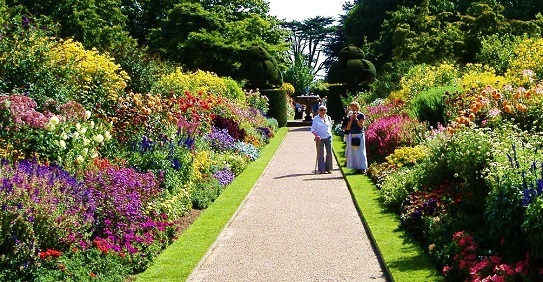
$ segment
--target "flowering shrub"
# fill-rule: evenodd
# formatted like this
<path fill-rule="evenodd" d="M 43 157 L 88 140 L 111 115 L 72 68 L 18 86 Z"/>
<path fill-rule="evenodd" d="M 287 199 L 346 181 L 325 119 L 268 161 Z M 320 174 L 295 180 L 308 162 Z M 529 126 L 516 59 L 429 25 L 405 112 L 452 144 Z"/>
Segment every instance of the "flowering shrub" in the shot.
<path fill-rule="evenodd" d="M 29 277 L 24 273 L 37 266 L 40 260 L 49 257 L 57 257 L 82 241 L 87 241 L 92 233 L 91 228 L 94 221 L 93 211 L 86 204 L 88 200 L 88 190 L 70 174 L 57 166 L 45 166 L 29 161 L 23 161 L 12 166 L 3 160 L 0 169 L 0 220 L 3 224 L 0 230 L 0 247 L 3 251 L 0 257 L 0 276 L 10 274 L 4 279 L 15 280 L 21 277 Z"/>
<path fill-rule="evenodd" d="M 160 77 L 153 87 L 151 93 L 158 93 L 168 97 L 173 95 L 177 96 L 185 92 L 197 93 L 200 92 L 210 92 L 217 96 L 236 100 L 239 99 L 242 101 L 241 89 L 239 86 L 232 84 L 231 80 L 221 78 L 214 74 L 209 72 L 199 70 L 195 72 L 186 73 L 180 68 L 176 68 L 175 72 Z M 228 91 L 233 88 L 236 88 L 236 91 Z"/>
<path fill-rule="evenodd" d="M 481 256 L 478 249 L 479 248 L 473 237 L 468 234 L 464 231 L 458 231 L 452 236 L 454 253 L 453 263 L 443 267 L 443 274 L 451 281 L 469 280 L 470 281 L 516 281 L 526 277 L 530 274 L 528 268 L 530 259 L 527 254 L 525 259 L 510 263 L 504 263 L 502 257 L 495 255 L 485 255 Z"/>
<path fill-rule="evenodd" d="M 459 74 L 459 70 L 452 64 L 444 62 L 436 66 L 432 66 L 421 64 L 410 68 L 407 74 L 401 78 L 400 85 L 400 90 L 392 92 L 389 97 L 391 99 L 398 99 L 404 101 L 409 101 L 420 93 L 436 86 L 446 86 L 455 84 Z"/>
<path fill-rule="evenodd" d="M 213 177 L 215 177 L 219 182 L 222 186 L 226 186 L 232 182 L 234 178 L 234 174 L 230 169 L 226 168 L 222 169 L 217 171 L 213 173 Z"/>
<path fill-rule="evenodd" d="M 418 161 L 426 156 L 428 152 L 428 148 L 423 145 L 417 145 L 413 147 L 400 147 L 396 149 L 393 153 L 385 158 L 388 163 L 392 166 L 399 168 L 406 166 L 411 166 L 417 163 Z"/>
<path fill-rule="evenodd" d="M 543 67 L 540 65 L 543 60 L 543 56 L 540 51 L 543 46 L 543 40 L 539 38 L 536 39 L 526 38 L 519 43 L 514 50 L 514 59 L 511 59 L 510 66 L 505 75 L 511 83 L 518 86 L 527 87 L 535 82 L 543 79 Z M 531 70 L 532 74 L 528 75 L 524 72 L 526 70 Z"/>
<path fill-rule="evenodd" d="M 367 127 L 366 134 L 366 145 L 368 156 L 369 158 L 379 156 L 385 157 L 393 152 L 398 147 L 415 145 L 419 142 L 418 137 L 418 133 L 423 133 L 423 126 L 419 123 L 406 115 L 395 115 L 391 116 L 386 116 L 375 120 Z"/>
<path fill-rule="evenodd" d="M 33 158 L 44 162 L 55 162 L 65 167 L 70 168 L 71 172 L 82 171 L 90 164 L 92 159 L 97 157 L 99 148 L 111 139 L 111 135 L 107 126 L 100 120 L 94 121 L 90 119 L 91 113 L 83 108 L 81 104 L 72 101 L 51 108 L 56 114 L 49 111 L 42 113 L 36 110 L 37 104 L 30 98 L 20 95 L 0 96 L 0 126 L 3 130 L 0 134 L 0 139 L 4 140 L 15 154 L 9 157 L 16 159 L 22 155 L 28 158 Z M 49 103 L 55 105 L 55 101 Z"/>
<path fill-rule="evenodd" d="M 86 107 L 92 108 L 96 111 L 103 114 L 112 112 L 112 107 L 116 101 L 118 96 L 122 94 L 126 86 L 126 82 L 129 78 L 126 72 L 122 70 L 120 66 L 114 62 L 113 58 L 105 54 L 101 54 L 96 50 L 85 50 L 81 43 L 68 39 L 66 40 L 61 40 L 49 50 L 46 56 L 48 59 L 52 73 L 55 77 L 61 77 L 66 81 L 76 85 L 74 91 L 70 96 L 58 100 L 62 102 L 73 100 L 77 101 Z"/>

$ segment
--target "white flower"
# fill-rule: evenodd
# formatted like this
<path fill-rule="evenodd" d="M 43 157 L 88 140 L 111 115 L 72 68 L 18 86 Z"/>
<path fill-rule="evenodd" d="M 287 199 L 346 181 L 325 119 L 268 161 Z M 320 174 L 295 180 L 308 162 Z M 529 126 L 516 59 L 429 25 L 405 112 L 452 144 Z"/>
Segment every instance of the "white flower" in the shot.
<path fill-rule="evenodd" d="M 56 127 L 54 124 L 50 123 L 47 125 L 47 130 L 49 131 L 53 131 L 57 128 Z"/>
<path fill-rule="evenodd" d="M 63 132 L 60 136 L 60 139 L 63 140 L 67 140 L 68 136 L 67 134 Z"/>
<path fill-rule="evenodd" d="M 90 128 L 94 128 L 95 124 L 94 121 L 91 121 L 90 124 Z"/>
<path fill-rule="evenodd" d="M 84 138 L 83 141 L 83 145 L 86 146 L 90 143 L 90 140 L 86 138 Z"/>
<path fill-rule="evenodd" d="M 101 134 L 97 134 L 99 135 L 94 136 L 94 138 L 93 138 L 95 142 L 100 143 L 102 143 L 104 140 L 104 136 Z"/>
<path fill-rule="evenodd" d="M 66 142 L 64 140 L 60 140 L 59 143 L 59 147 L 62 149 L 66 148 Z"/>
<path fill-rule="evenodd" d="M 82 155 L 85 156 L 88 154 L 88 148 L 84 148 L 82 152 Z"/>
<path fill-rule="evenodd" d="M 79 133 L 78 132 L 74 132 L 73 134 L 73 138 L 76 139 L 79 137 Z"/>
<path fill-rule="evenodd" d="M 75 126 L 77 131 L 79 131 L 81 128 L 81 124 L 80 123 L 76 123 L 76 125 Z"/>
<path fill-rule="evenodd" d="M 91 114 L 91 112 L 87 110 L 86 112 L 85 110 L 85 118 L 86 120 L 90 118 Z"/>
<path fill-rule="evenodd" d="M 80 155 L 76 158 L 76 162 L 78 163 L 82 163 L 84 161 L 84 157 Z"/>
<path fill-rule="evenodd" d="M 105 131 L 104 134 L 104 139 L 107 141 L 111 140 L 112 137 L 109 131 Z"/>
<path fill-rule="evenodd" d="M 81 127 L 81 129 L 79 130 L 81 134 L 85 134 L 87 130 L 87 128 L 85 127 Z"/>
<path fill-rule="evenodd" d="M 52 116 L 49 121 L 50 124 L 54 125 L 58 125 L 60 122 L 59 118 L 56 116 Z"/>

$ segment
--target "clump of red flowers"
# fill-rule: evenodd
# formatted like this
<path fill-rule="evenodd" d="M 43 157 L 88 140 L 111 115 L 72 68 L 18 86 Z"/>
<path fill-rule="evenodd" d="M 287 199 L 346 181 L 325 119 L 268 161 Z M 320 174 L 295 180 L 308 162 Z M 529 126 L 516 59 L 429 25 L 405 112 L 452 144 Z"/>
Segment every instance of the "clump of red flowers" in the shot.
<path fill-rule="evenodd" d="M 503 258 L 499 256 L 495 255 L 486 256 L 478 255 L 478 246 L 473 237 L 464 231 L 459 231 L 454 234 L 452 239 L 459 252 L 454 255 L 452 266 L 447 265 L 443 267 L 443 273 L 446 277 L 453 272 L 458 272 L 464 275 L 467 281 L 518 281 L 514 279 L 520 279 L 529 275 L 529 254 L 527 253 L 524 260 L 508 264 L 503 262 Z"/>
<path fill-rule="evenodd" d="M 39 255 L 40 259 L 55 258 L 57 258 L 61 256 L 62 254 L 62 252 L 52 249 L 46 249 L 48 250 L 39 253 Z"/>

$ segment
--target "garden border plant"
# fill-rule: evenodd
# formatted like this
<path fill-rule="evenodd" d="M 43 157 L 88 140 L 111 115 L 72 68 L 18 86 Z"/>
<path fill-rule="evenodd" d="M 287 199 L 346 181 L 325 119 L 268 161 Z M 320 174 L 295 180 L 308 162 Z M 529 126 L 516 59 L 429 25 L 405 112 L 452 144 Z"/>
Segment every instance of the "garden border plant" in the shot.
<path fill-rule="evenodd" d="M 147 270 L 136 277 L 136 281 L 183 281 L 187 279 L 227 224 L 234 215 L 254 185 L 258 180 L 269 163 L 282 142 L 288 131 L 286 127 L 279 129 L 275 134 L 275 136 L 266 147 L 262 150 L 261 155 L 256 161 L 249 164 L 248 166 L 224 191 L 196 220 L 174 243 L 164 250 L 154 262 Z"/>
<path fill-rule="evenodd" d="M 444 281 L 444 277 L 440 275 L 428 256 L 412 238 L 409 234 L 399 228 L 400 221 L 397 215 L 391 212 L 386 212 L 379 197 L 376 187 L 369 178 L 359 174 L 355 174 L 348 169 L 340 166 L 340 169 L 346 181 L 359 214 L 368 232 L 370 239 L 377 250 L 385 266 L 385 270 L 392 281 L 416 281 L 422 278 L 426 281 Z M 338 163 L 341 164 L 345 162 L 344 151 L 344 144 L 340 136 L 334 135 L 333 140 L 333 151 Z"/>

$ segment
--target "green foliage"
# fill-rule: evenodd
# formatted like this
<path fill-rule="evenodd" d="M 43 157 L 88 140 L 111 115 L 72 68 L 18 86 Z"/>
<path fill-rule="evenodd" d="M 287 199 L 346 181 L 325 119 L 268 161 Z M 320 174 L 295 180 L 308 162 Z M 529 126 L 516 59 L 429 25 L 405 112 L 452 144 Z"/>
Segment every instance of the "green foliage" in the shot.
<path fill-rule="evenodd" d="M 307 67 L 306 61 L 306 57 L 301 54 L 296 54 L 294 62 L 290 65 L 284 74 L 284 80 L 288 82 L 293 85 L 295 90 L 294 94 L 308 94 L 307 92 L 312 84 L 314 77 L 314 75 L 309 67 Z"/>
<path fill-rule="evenodd" d="M 339 56 L 339 60 L 331 65 L 328 75 L 328 83 L 343 83 L 356 89 L 361 84 L 366 84 L 371 82 L 376 77 L 376 70 L 373 64 L 369 61 L 364 59 L 364 54 L 361 49 L 353 45 L 349 45 L 341 50 Z"/>
<path fill-rule="evenodd" d="M 76 281 L 89 281 L 120 282 L 125 281 L 126 277 L 131 271 L 128 262 L 128 258 L 119 256 L 119 254 L 113 252 L 103 253 L 95 248 L 85 250 L 80 250 L 75 252 L 71 252 L 64 255 L 57 259 L 46 259 L 40 268 L 36 269 L 34 274 L 36 278 L 35 282 Z"/>
<path fill-rule="evenodd" d="M 243 57 L 243 52 L 253 44 L 264 46 L 274 53 L 285 50 L 283 45 L 285 32 L 279 29 L 278 22 L 274 19 L 266 16 L 262 13 L 265 9 L 259 5 L 264 4 L 261 0 L 246 2 L 227 2 L 221 3 L 215 2 L 184 2 L 177 4 L 169 11 L 160 28 L 154 30 L 151 34 L 151 50 L 160 51 L 164 57 L 181 64 L 189 70 L 199 69 L 216 73 L 222 76 L 228 76 L 238 80 L 241 76 L 240 71 L 242 66 L 239 59 Z M 227 8 L 233 5 L 240 10 L 231 10 Z"/>
<path fill-rule="evenodd" d="M 27 12 L 31 14 L 44 16 L 55 20 L 59 25 L 59 37 L 64 38 L 71 38 L 82 43 L 87 48 L 95 47 L 101 50 L 114 50 L 128 45 L 135 46 L 135 41 L 129 37 L 126 27 L 127 18 L 121 8 L 121 0 L 111 0 L 89 1 L 84 0 L 62 1 L 53 0 L 39 1 L 31 1 L 9 0 L 7 2 L 10 6 L 19 4 L 23 5 Z"/>
<path fill-rule="evenodd" d="M 224 187 L 222 186 L 216 178 L 212 177 L 207 177 L 199 181 L 198 181 L 190 191 L 192 203 L 194 208 L 199 209 L 206 209 L 221 193 Z"/>
<path fill-rule="evenodd" d="M 284 90 L 280 89 L 273 90 L 261 90 L 262 95 L 264 95 L 268 98 L 269 104 L 269 108 L 267 116 L 276 119 L 279 127 L 284 127 L 287 123 L 287 115 L 286 111 L 287 107 L 287 95 Z"/>
<path fill-rule="evenodd" d="M 504 75 L 510 67 L 512 61 L 515 57 L 514 51 L 520 42 L 520 38 L 510 34 L 500 35 L 496 34 L 484 37 L 481 41 L 481 49 L 476 56 L 477 61 L 483 64 L 491 67 L 495 69 L 497 74 Z"/>
<path fill-rule="evenodd" d="M 275 60 L 267 51 L 267 50 L 259 46 L 253 46 L 247 50 L 244 56 L 245 60 L 243 72 L 248 80 L 248 86 L 252 89 L 268 89 L 277 88 L 281 86 L 283 82 L 282 80 L 282 76 L 277 67 L 277 64 Z"/>
<path fill-rule="evenodd" d="M 439 124 L 444 125 L 446 120 L 445 104 L 443 98 L 444 95 L 447 91 L 451 93 L 457 91 L 461 91 L 461 89 L 453 86 L 447 87 L 434 87 L 420 93 L 409 102 L 408 111 L 419 120 L 428 122 L 429 125 L 435 127 Z"/>

